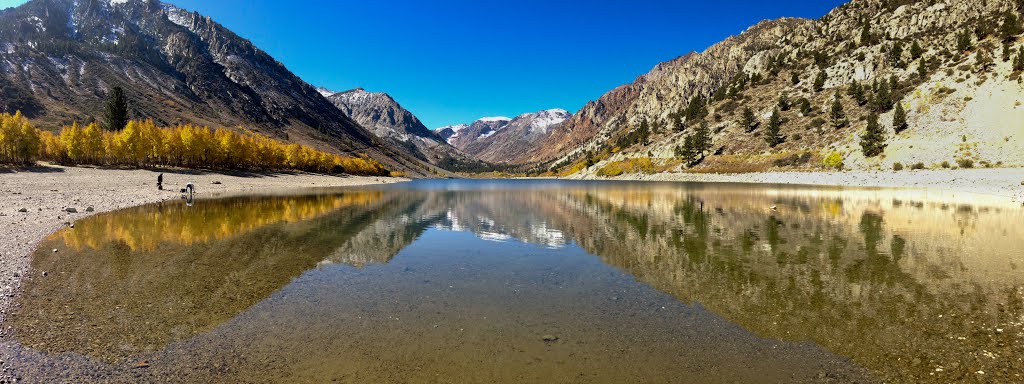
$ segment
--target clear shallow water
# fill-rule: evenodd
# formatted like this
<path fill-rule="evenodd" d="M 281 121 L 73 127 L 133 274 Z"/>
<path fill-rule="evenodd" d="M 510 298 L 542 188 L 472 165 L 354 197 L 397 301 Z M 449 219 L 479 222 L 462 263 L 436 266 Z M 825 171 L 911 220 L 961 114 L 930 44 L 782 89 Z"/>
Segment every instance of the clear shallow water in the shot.
<path fill-rule="evenodd" d="M 942 200 L 920 192 L 741 185 L 434 180 L 384 187 L 311 192 L 305 195 L 248 197 L 165 203 L 94 216 L 51 236 L 33 257 L 34 274 L 27 279 L 1 348 L 16 372 L 28 381 L 50 381 L 433 382 L 746 382 L 952 381 L 1011 382 L 1023 381 L 1024 263 L 1024 211 L 1017 207 L 982 203 L 976 199 Z"/>

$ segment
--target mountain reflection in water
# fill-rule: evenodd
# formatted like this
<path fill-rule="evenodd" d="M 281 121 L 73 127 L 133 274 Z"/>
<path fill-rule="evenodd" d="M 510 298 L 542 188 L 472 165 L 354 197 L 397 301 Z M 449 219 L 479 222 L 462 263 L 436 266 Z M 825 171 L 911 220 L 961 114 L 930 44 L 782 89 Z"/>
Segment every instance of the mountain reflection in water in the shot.
<path fill-rule="evenodd" d="M 307 278 L 329 287 L 343 281 L 309 273 L 339 264 L 362 268 L 385 264 L 429 233 L 431 241 L 456 241 L 444 232 L 467 232 L 500 248 L 477 247 L 458 253 L 452 244 L 451 264 L 474 252 L 503 252 L 499 257 L 514 258 L 525 250 L 512 244 L 535 244 L 552 256 L 580 249 L 684 304 L 694 304 L 760 337 L 795 342 L 811 341 L 866 368 L 880 380 L 900 382 L 983 380 L 1022 381 L 1024 351 L 1024 253 L 1017 243 L 1024 238 L 1024 211 L 1012 206 L 958 204 L 929 200 L 926 195 L 898 191 L 729 185 L 612 183 L 427 181 L 389 187 L 330 191 L 304 196 L 250 197 L 198 201 L 193 208 L 174 201 L 91 217 L 49 237 L 33 257 L 34 275 L 25 282 L 17 313 L 8 320 L 15 339 L 27 348 L 47 354 L 73 353 L 113 365 L 190 343 L 192 339 L 239 321 L 253 306 L 272 308 L 285 297 L 304 296 L 295 281 Z M 530 271 L 530 279 L 545 278 Z"/>

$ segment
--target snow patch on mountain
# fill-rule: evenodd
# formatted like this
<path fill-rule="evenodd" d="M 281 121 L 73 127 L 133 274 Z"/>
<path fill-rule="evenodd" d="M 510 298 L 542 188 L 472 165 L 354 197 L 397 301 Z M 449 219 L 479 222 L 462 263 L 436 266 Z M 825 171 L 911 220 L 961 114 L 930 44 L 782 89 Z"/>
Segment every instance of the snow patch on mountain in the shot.
<path fill-rule="evenodd" d="M 326 88 L 323 87 L 319 87 L 316 89 L 318 93 L 325 97 L 329 97 L 337 93 Z"/>

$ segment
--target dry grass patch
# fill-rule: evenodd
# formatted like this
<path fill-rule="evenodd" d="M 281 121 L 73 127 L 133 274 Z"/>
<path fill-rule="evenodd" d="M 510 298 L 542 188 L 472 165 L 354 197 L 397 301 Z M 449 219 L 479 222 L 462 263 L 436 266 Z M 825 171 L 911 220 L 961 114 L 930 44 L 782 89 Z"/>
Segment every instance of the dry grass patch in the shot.
<path fill-rule="evenodd" d="M 598 176 L 611 177 L 627 174 L 651 174 L 662 173 L 674 169 L 680 165 L 682 161 L 675 159 L 653 159 L 646 156 L 641 158 L 635 158 L 612 162 L 601 168 L 597 173 Z"/>

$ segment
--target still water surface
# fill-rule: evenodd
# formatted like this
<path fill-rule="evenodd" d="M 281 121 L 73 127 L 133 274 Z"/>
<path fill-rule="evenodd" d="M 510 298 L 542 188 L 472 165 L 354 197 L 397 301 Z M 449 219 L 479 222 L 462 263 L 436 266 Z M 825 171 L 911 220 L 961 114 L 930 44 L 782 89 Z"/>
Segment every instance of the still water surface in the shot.
<path fill-rule="evenodd" d="M 28 381 L 431 382 L 1024 382 L 1024 209 L 967 198 L 947 200 L 912 191 L 742 185 L 536 181 L 459 181 L 431 180 L 390 186 L 200 200 L 193 205 L 169 202 L 93 216 L 49 237 L 39 249 L 1 347 L 17 374 Z"/>

